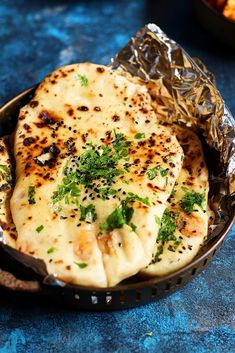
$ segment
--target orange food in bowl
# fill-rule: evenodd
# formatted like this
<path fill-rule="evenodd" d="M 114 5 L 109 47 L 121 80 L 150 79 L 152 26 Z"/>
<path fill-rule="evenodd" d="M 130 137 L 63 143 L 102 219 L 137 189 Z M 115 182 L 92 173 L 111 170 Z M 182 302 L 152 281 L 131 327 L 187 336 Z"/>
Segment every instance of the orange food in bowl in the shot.
<path fill-rule="evenodd" d="M 214 9 L 222 14 L 225 18 L 230 20 L 235 21 L 235 0 L 207 0 L 207 3 Z"/>
<path fill-rule="evenodd" d="M 228 0 L 226 3 L 225 8 L 224 6 L 223 13 L 224 17 L 233 21 L 235 21 L 235 0 Z"/>

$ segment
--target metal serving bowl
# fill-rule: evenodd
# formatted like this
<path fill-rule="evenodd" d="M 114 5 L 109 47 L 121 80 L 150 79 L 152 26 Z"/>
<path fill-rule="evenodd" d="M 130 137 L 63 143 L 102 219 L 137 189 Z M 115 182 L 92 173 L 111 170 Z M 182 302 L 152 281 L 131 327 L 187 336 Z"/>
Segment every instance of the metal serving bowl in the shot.
<path fill-rule="evenodd" d="M 231 48 L 235 50 L 235 22 L 226 18 L 219 12 L 214 9 L 208 4 L 206 0 L 193 0 L 194 11 L 200 22 L 203 27 L 209 32 L 217 39 Z"/>
<path fill-rule="evenodd" d="M 235 220 L 235 209 L 231 209 L 230 216 L 225 222 L 218 233 L 211 236 L 209 241 L 203 246 L 194 260 L 188 265 L 170 275 L 144 280 L 136 276 L 123 282 L 112 288 L 93 288 L 69 285 L 63 287 L 44 283 L 42 275 L 36 273 L 26 266 L 21 263 L 16 257 L 12 258 L 7 246 L 0 244 L 0 297 L 13 298 L 14 301 L 19 300 L 33 301 L 56 302 L 60 305 L 72 308 L 84 310 L 114 310 L 134 307 L 154 301 L 165 296 L 181 287 L 196 275 L 202 271 L 210 262 L 222 244 L 226 236 L 230 230 Z M 26 104 L 33 96 L 36 86 L 35 86 L 24 91 L 4 105 L 0 110 L 0 132 L 1 136 L 6 135 L 14 131 L 17 120 L 19 109 Z M 214 167 L 208 164 L 209 169 Z M 211 159 L 209 157 L 207 164 Z"/>

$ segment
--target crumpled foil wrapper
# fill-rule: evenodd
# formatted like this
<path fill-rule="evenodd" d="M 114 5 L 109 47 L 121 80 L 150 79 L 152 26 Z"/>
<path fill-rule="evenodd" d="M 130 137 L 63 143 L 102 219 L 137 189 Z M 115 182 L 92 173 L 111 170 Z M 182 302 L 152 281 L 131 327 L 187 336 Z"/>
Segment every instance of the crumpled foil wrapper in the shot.
<path fill-rule="evenodd" d="M 210 182 L 211 186 L 210 197 L 211 206 L 215 213 L 215 219 L 212 227 L 214 236 L 231 215 L 235 196 L 235 121 L 231 113 L 228 109 L 215 85 L 214 77 L 198 58 L 192 59 L 176 42 L 171 39 L 155 24 L 148 24 L 139 31 L 117 55 L 110 64 L 112 68 L 124 71 L 140 78 L 146 82 L 154 99 L 154 105 L 157 116 L 163 122 L 174 122 L 192 129 L 204 138 L 207 144 L 214 150 L 218 152 L 220 164 L 216 171 L 210 171 Z M 220 225 L 219 229 L 215 230 Z"/>
<path fill-rule="evenodd" d="M 223 229 L 226 222 L 234 215 L 235 187 L 235 120 L 225 105 L 215 85 L 213 76 L 202 63 L 199 59 L 193 59 L 175 42 L 171 39 L 158 27 L 154 24 L 148 24 L 137 33 L 109 64 L 113 68 L 127 72 L 144 80 L 149 88 L 154 100 L 154 105 L 158 118 L 164 122 L 174 122 L 190 128 L 202 136 L 208 148 L 207 155 L 207 162 L 212 160 L 213 169 L 208 164 L 210 176 L 210 192 L 209 196 L 210 204 L 215 213 L 215 218 L 210 230 L 207 242 L 218 235 Z M 0 230 L 0 250 L 4 255 L 11 256 L 14 262 L 23 264 L 25 268 L 30 269 L 42 279 L 45 284 L 63 286 L 66 284 L 56 279 L 56 274 L 48 274 L 44 262 L 19 252 L 4 244 L 4 234 Z"/>

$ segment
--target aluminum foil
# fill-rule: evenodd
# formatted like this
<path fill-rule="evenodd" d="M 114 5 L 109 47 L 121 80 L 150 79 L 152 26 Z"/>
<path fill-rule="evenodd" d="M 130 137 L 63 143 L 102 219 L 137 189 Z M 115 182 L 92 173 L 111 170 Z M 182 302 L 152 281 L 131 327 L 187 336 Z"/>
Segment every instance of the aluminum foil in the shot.
<path fill-rule="evenodd" d="M 174 122 L 189 127 L 204 137 L 207 144 L 219 153 L 220 165 L 216 171 L 210 172 L 210 179 L 212 187 L 210 194 L 211 205 L 215 212 L 216 216 L 214 225 L 218 225 L 224 222 L 231 216 L 233 204 L 235 197 L 235 120 L 225 104 L 215 85 L 214 76 L 207 69 L 200 60 L 191 58 L 176 42 L 171 39 L 155 24 L 148 24 L 139 31 L 117 55 L 110 64 L 114 69 L 122 70 L 140 78 L 146 82 L 155 101 L 154 106 L 157 114 L 161 121 Z"/>
<path fill-rule="evenodd" d="M 214 164 L 212 168 L 208 165 L 210 174 L 210 192 L 209 197 L 211 206 L 215 212 L 215 218 L 207 242 L 217 236 L 224 227 L 226 222 L 233 216 L 233 203 L 235 196 L 235 121 L 225 105 L 215 85 L 214 78 L 199 59 L 192 59 L 178 44 L 168 37 L 160 28 L 153 24 L 148 24 L 138 32 L 110 63 L 111 68 L 127 72 L 144 80 L 149 88 L 154 100 L 155 110 L 160 120 L 168 122 L 176 122 L 194 130 L 205 139 L 207 161 L 212 160 Z M 23 254 L 11 248 L 4 244 L 4 234 L 0 231 L 0 256 L 10 256 L 18 266 L 22 266 L 26 269 L 33 269 L 34 273 L 38 275 L 45 284 L 61 286 L 66 284 L 56 279 L 56 274 L 48 274 L 44 262 Z M 215 162 L 217 157 L 220 163 Z"/>

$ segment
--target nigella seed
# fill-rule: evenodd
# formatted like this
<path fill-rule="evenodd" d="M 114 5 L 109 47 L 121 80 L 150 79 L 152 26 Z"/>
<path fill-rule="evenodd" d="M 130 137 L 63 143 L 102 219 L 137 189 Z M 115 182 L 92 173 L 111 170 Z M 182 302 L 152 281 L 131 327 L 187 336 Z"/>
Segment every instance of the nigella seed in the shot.
<path fill-rule="evenodd" d="M 82 111 L 88 111 L 89 109 L 89 108 L 85 106 L 81 106 L 77 108 L 77 110 Z"/>

